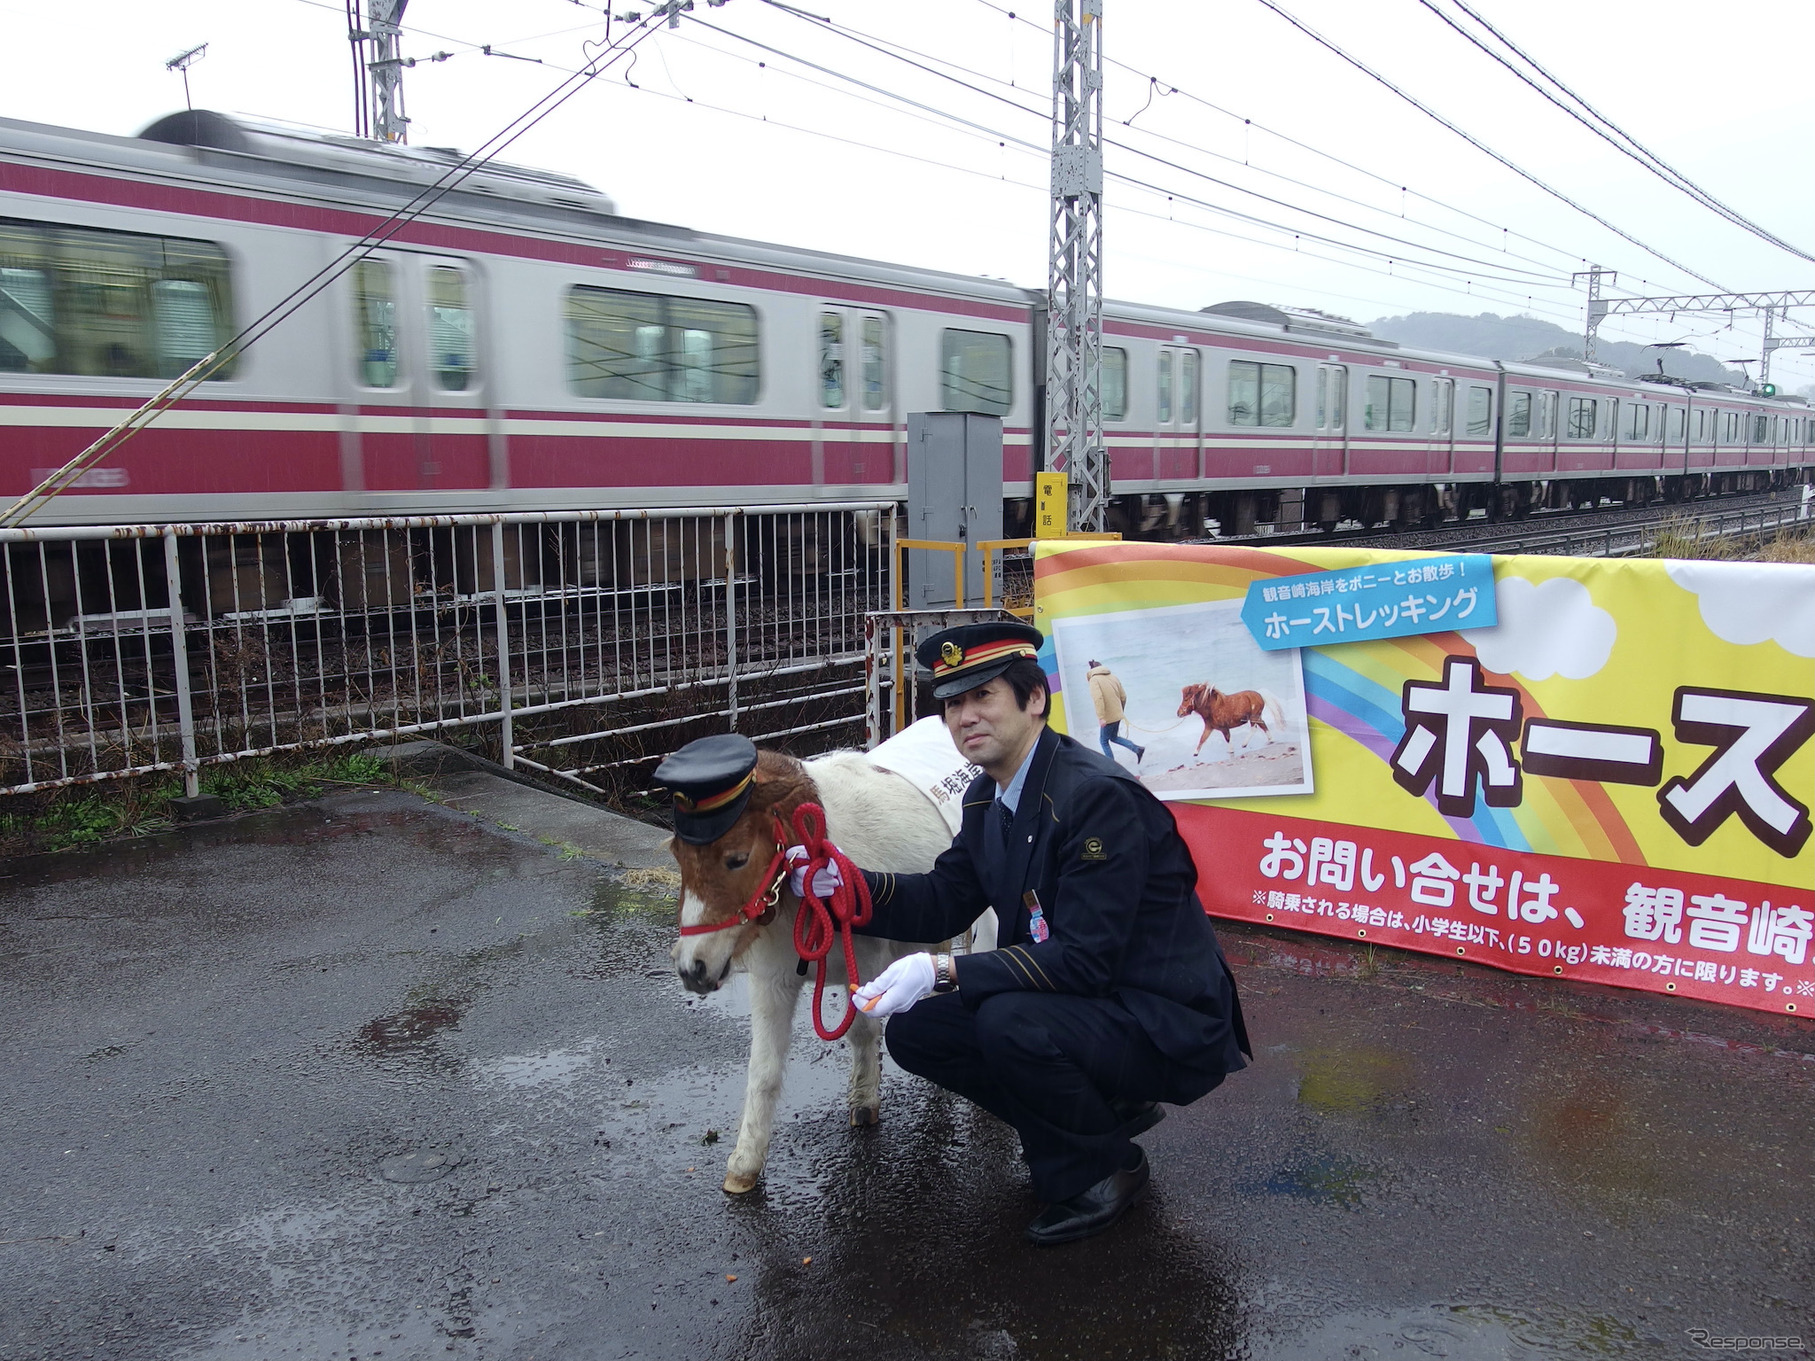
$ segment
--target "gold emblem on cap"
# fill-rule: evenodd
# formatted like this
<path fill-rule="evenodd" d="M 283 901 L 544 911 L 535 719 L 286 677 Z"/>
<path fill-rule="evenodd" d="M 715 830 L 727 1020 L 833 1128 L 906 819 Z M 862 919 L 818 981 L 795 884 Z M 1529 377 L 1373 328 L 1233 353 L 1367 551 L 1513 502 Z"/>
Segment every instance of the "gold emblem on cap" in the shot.
<path fill-rule="evenodd" d="M 949 666 L 957 666 L 963 661 L 964 653 L 963 649 L 953 641 L 947 640 L 943 645 L 941 651 L 942 660 Z"/>

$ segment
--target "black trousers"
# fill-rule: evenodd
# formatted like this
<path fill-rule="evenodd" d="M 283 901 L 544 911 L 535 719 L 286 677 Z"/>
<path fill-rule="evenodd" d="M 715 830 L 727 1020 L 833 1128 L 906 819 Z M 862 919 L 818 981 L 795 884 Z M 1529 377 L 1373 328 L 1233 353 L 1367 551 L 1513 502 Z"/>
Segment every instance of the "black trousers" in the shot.
<path fill-rule="evenodd" d="M 1109 1102 L 1157 1100 L 1165 1089 L 1167 1061 L 1117 1000 L 1041 993 L 1001 993 L 984 1000 L 973 1013 L 958 994 L 933 995 L 889 1019 L 885 1035 L 889 1055 L 904 1069 L 959 1094 L 1012 1125 L 1019 1134 L 1036 1194 L 1045 1202 L 1061 1201 L 1091 1186 L 1135 1158 L 1134 1144 L 1115 1133 L 1121 1123 Z"/>

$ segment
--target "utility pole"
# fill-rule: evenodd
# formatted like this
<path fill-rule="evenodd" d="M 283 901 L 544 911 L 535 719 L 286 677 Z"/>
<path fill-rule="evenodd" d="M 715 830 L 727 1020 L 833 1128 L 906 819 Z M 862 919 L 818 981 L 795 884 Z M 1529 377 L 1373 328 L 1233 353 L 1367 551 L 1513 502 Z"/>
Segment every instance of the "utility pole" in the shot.
<path fill-rule="evenodd" d="M 1102 320 L 1102 0 L 1055 0 L 1055 27 L 1051 172 L 1052 203 L 1047 320 L 1046 442 L 1049 469 L 1067 473 L 1073 484 L 1067 522 L 1071 530 L 1103 530 L 1110 493 L 1110 473 L 1103 428 L 1101 382 Z"/>
<path fill-rule="evenodd" d="M 1608 306 L 1602 299 L 1602 287 L 1604 282 L 1610 286 L 1617 280 L 1617 272 L 1604 269 L 1597 264 L 1590 267 L 1588 271 L 1572 274 L 1572 286 L 1579 280 L 1586 279 L 1588 283 L 1588 299 L 1584 337 L 1584 361 L 1591 364 L 1597 361 L 1596 344 L 1598 328 L 1608 311 Z"/>
<path fill-rule="evenodd" d="M 369 64 L 373 121 L 372 133 L 377 141 L 389 143 L 403 143 L 407 141 L 408 118 L 403 113 L 402 82 L 403 61 L 400 54 L 401 22 L 408 0 L 370 0 L 371 29 L 374 57 Z"/>

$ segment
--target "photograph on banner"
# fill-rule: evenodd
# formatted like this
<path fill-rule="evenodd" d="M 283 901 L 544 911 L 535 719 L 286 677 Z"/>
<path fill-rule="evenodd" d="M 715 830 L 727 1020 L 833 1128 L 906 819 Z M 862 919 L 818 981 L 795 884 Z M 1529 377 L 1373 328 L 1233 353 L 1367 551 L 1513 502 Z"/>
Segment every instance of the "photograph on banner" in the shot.
<path fill-rule="evenodd" d="M 1815 857 L 1809 807 L 1815 783 L 1815 568 L 1792 564 L 1437 555 L 1307 546 L 1273 547 L 1127 544 L 1042 546 L 1036 557 L 1036 622 L 1053 641 L 1042 657 L 1063 700 L 1053 720 L 1093 747 L 1101 729 L 1089 697 L 1087 662 L 1099 659 L 1124 680 L 1134 723 L 1177 713 L 1179 687 L 1197 679 L 1224 688 L 1217 661 L 1187 642 L 1194 607 L 1248 608 L 1245 628 L 1257 654 L 1294 660 L 1302 681 L 1306 790 L 1216 789 L 1212 780 L 1173 792 L 1171 808 L 1203 871 L 1199 891 L 1211 913 L 1461 958 L 1525 973 L 1576 978 L 1801 1015 L 1815 1014 Z M 1204 724 L 1192 717 L 1160 753 L 1168 770 L 1194 749 Z M 1240 735 L 1225 767 L 1240 768 Z"/>
<path fill-rule="evenodd" d="M 1302 674 L 1298 651 L 1267 651 L 1256 645 L 1237 601 L 1220 601 L 1063 619 L 1054 626 L 1053 639 L 1069 731 L 1130 770 L 1161 799 L 1211 799 L 1309 793 L 1314 789 Z"/>

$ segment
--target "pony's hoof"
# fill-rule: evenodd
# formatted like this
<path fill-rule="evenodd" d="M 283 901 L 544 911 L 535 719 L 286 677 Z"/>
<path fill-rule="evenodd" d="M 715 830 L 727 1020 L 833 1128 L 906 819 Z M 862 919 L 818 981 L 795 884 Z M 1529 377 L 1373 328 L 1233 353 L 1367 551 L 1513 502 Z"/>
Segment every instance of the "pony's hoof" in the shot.
<path fill-rule="evenodd" d="M 849 1123 L 851 1127 L 875 1126 L 880 1122 L 879 1108 L 874 1106 L 852 1108 L 849 1117 Z"/>
<path fill-rule="evenodd" d="M 722 1190 L 731 1195 L 744 1195 L 754 1190 L 758 1181 L 758 1175 L 728 1172 L 724 1180 Z"/>

